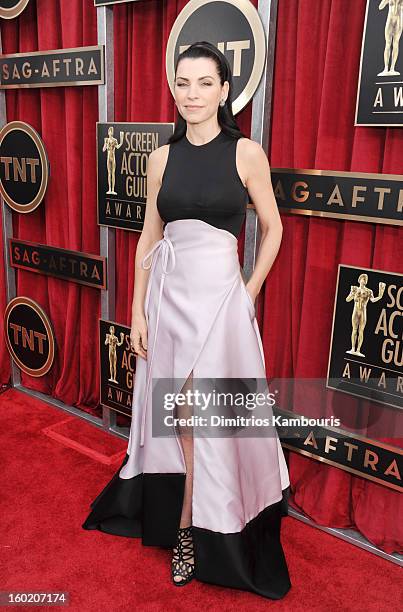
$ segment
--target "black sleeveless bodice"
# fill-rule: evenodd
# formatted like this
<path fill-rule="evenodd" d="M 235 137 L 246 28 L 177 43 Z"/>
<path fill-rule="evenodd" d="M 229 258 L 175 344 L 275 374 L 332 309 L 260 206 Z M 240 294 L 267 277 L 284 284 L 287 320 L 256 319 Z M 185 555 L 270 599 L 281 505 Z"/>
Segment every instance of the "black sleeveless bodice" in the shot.
<path fill-rule="evenodd" d="M 203 145 L 193 145 L 185 136 L 178 141 L 170 144 L 168 157 L 157 199 L 157 208 L 164 225 L 170 221 L 189 218 L 200 219 L 218 228 L 227 230 L 238 237 L 246 214 L 246 206 L 249 200 L 249 195 L 238 174 L 236 166 L 236 152 L 237 140 L 227 135 L 221 130 L 217 136 Z"/>

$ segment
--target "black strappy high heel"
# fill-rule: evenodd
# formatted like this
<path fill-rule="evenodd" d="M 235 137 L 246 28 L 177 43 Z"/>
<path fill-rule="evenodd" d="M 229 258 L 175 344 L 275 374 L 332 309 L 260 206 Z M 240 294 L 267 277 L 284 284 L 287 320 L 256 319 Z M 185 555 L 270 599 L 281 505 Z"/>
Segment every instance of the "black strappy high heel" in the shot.
<path fill-rule="evenodd" d="M 175 586 L 182 586 L 188 583 L 193 578 L 195 566 L 192 533 L 192 526 L 183 528 L 179 528 L 176 547 L 173 549 L 172 568 L 172 581 Z M 173 579 L 177 576 L 181 576 L 183 580 L 177 581 Z M 193 563 L 188 561 L 193 557 Z"/>

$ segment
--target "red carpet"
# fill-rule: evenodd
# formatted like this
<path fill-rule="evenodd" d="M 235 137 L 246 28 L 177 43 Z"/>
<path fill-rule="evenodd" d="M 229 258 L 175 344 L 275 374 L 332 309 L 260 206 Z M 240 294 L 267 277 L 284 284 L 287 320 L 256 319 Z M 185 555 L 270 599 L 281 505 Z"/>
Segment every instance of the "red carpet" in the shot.
<path fill-rule="evenodd" d="M 123 460 L 126 454 L 126 445 L 123 440 L 115 436 L 106 434 L 102 429 L 95 426 L 91 423 L 78 418 L 74 416 L 67 416 L 67 418 L 42 429 L 42 433 L 62 444 L 79 451 L 98 461 L 107 465 L 119 465 Z"/>
<path fill-rule="evenodd" d="M 293 587 L 283 600 L 271 601 L 246 592 L 212 586 L 195 581 L 180 589 L 170 583 L 170 551 L 142 546 L 140 540 L 123 538 L 82 530 L 81 525 L 89 511 L 89 504 L 115 472 L 115 465 L 102 464 L 68 443 L 68 434 L 78 435 L 77 424 L 90 436 L 89 425 L 77 417 L 72 422 L 66 413 L 17 391 L 9 390 L 0 396 L 2 422 L 1 467 L 2 526 L 1 535 L 2 561 L 0 590 L 18 590 L 67 591 L 70 595 L 70 604 L 67 609 L 75 612 L 126 611 L 138 609 L 150 611 L 169 610 L 265 610 L 269 607 L 278 610 L 303 610 L 327 612 L 328 608 L 354 612 L 399 609 L 401 569 L 397 566 L 290 517 L 283 520 L 282 537 Z M 102 455 L 111 456 L 126 448 L 126 443 L 105 435 L 105 446 L 96 449 Z M 58 441 L 44 434 L 44 429 L 67 420 L 67 424 L 60 424 L 64 440 Z M 97 440 L 100 433 L 93 427 Z"/>

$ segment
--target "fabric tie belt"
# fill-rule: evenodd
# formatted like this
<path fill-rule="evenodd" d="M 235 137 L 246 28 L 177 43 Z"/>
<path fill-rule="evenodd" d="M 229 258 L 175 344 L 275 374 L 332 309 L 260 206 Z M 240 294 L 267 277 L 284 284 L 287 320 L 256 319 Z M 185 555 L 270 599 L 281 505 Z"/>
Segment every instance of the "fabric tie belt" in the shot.
<path fill-rule="evenodd" d="M 165 276 L 174 270 L 176 261 L 174 248 L 170 239 L 164 235 L 152 248 L 144 257 L 141 263 L 142 269 L 152 269 L 150 273 L 149 284 L 152 280 L 153 272 L 158 255 L 161 255 L 161 259 L 162 271 L 160 285 L 156 320 L 153 346 L 151 354 L 151 357 L 147 356 L 148 368 L 145 397 L 141 423 L 140 436 L 140 446 L 144 446 L 145 428 L 148 396 L 150 383 L 152 375 L 152 365 L 156 343 L 162 294 Z M 149 265 L 146 265 L 147 260 L 150 260 Z M 156 252 L 157 257 L 153 258 Z"/>

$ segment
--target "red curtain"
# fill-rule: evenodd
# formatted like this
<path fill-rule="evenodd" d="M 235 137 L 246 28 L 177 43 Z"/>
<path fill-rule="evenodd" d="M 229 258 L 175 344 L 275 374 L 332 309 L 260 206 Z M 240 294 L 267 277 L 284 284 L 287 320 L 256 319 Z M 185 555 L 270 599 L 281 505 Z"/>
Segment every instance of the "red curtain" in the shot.
<path fill-rule="evenodd" d="M 365 0 L 279 0 L 278 27 L 276 45 L 272 135 L 268 155 L 272 167 L 316 168 L 371 172 L 402 173 L 402 131 L 398 128 L 354 128 L 354 114 Z M 402 230 L 395 227 L 282 214 L 284 233 L 279 254 L 265 284 L 262 333 L 268 376 L 294 378 L 313 377 L 325 381 L 337 267 L 339 263 L 403 272 Z M 44 203 L 31 215 L 14 215 L 14 236 L 70 249 L 99 254 L 99 230 L 96 212 L 96 122 L 99 118 L 96 86 L 6 91 L 8 121 L 19 119 L 30 123 L 42 135 L 51 163 L 51 176 Z M 22 374 L 22 383 L 89 411 L 97 410 L 99 399 L 98 323 L 100 312 L 100 292 L 94 288 L 17 270 L 17 294 L 30 296 L 42 305 L 53 322 L 58 350 L 53 368 L 47 376 L 37 379 Z M 187 0 L 147 0 L 114 6 L 115 68 L 115 121 L 174 122 L 176 113 L 165 75 L 165 49 L 171 27 Z M 289 452 L 293 504 L 322 525 L 358 528 L 365 536 L 386 551 L 402 551 L 403 536 L 396 521 L 402 498 L 396 492 L 338 469 Z M 97 44 L 96 13 L 92 0 L 32 0 L 20 18 L 0 23 L 4 53 L 62 48 Z M 135 252 L 139 234 L 116 229 L 116 322 L 130 324 Z M 380 415 L 393 437 L 395 412 L 345 395 L 342 401 L 352 410 L 354 427 L 364 427 Z M 330 415 L 329 394 L 324 389 L 315 406 L 318 416 Z M 251 103 L 236 118 L 245 135 L 250 133 Z M 9 359 L 3 347 L 0 356 L 0 380 L 5 383 L 9 377 Z M 243 232 L 238 245 L 241 258 L 244 241 Z"/>
<path fill-rule="evenodd" d="M 353 127 L 366 0 L 279 0 L 274 83 L 274 102 L 269 160 L 272 167 L 310 168 L 343 171 L 403 174 L 403 132 L 401 128 Z M 402 441 L 393 440 L 398 410 L 325 389 L 337 271 L 338 263 L 403 273 L 403 229 L 394 226 L 282 214 L 284 230 L 281 248 L 265 284 L 265 314 L 263 324 L 263 341 L 268 359 L 268 370 L 271 376 L 296 379 L 311 378 L 323 381 L 323 390 L 309 409 L 309 416 L 329 416 L 338 409 L 354 431 L 364 434 L 378 420 L 378 430 L 388 434 L 383 441 L 401 445 Z M 290 451 L 289 462 L 293 492 L 292 503 L 319 524 L 341 528 L 356 527 L 371 541 L 388 552 L 403 551 L 403 527 L 396 517 L 402 514 L 402 497 L 398 492 Z M 298 414 L 303 401 L 300 397 L 294 409 Z"/>
<path fill-rule="evenodd" d="M 31 124 L 41 136 L 49 157 L 51 174 L 45 199 L 32 214 L 13 214 L 13 231 L 15 237 L 64 248 L 99 254 L 99 236 L 96 211 L 96 122 L 98 118 L 97 86 L 13 90 L 6 91 L 7 121 L 20 120 Z M 35 378 L 22 373 L 22 385 L 51 395 L 69 404 L 87 408 L 99 403 L 99 369 L 97 344 L 100 295 L 99 290 L 51 277 L 17 270 L 17 295 L 26 295 L 38 302 L 48 314 L 53 325 L 57 348 L 54 365 L 46 376 Z M 96 12 L 90 0 L 72 0 L 65 2 L 54 0 L 39 0 L 30 2 L 19 18 L 1 23 L 3 53 L 9 53 L 92 45 L 97 44 Z M 3 358 L 2 375 L 8 373 Z"/>

